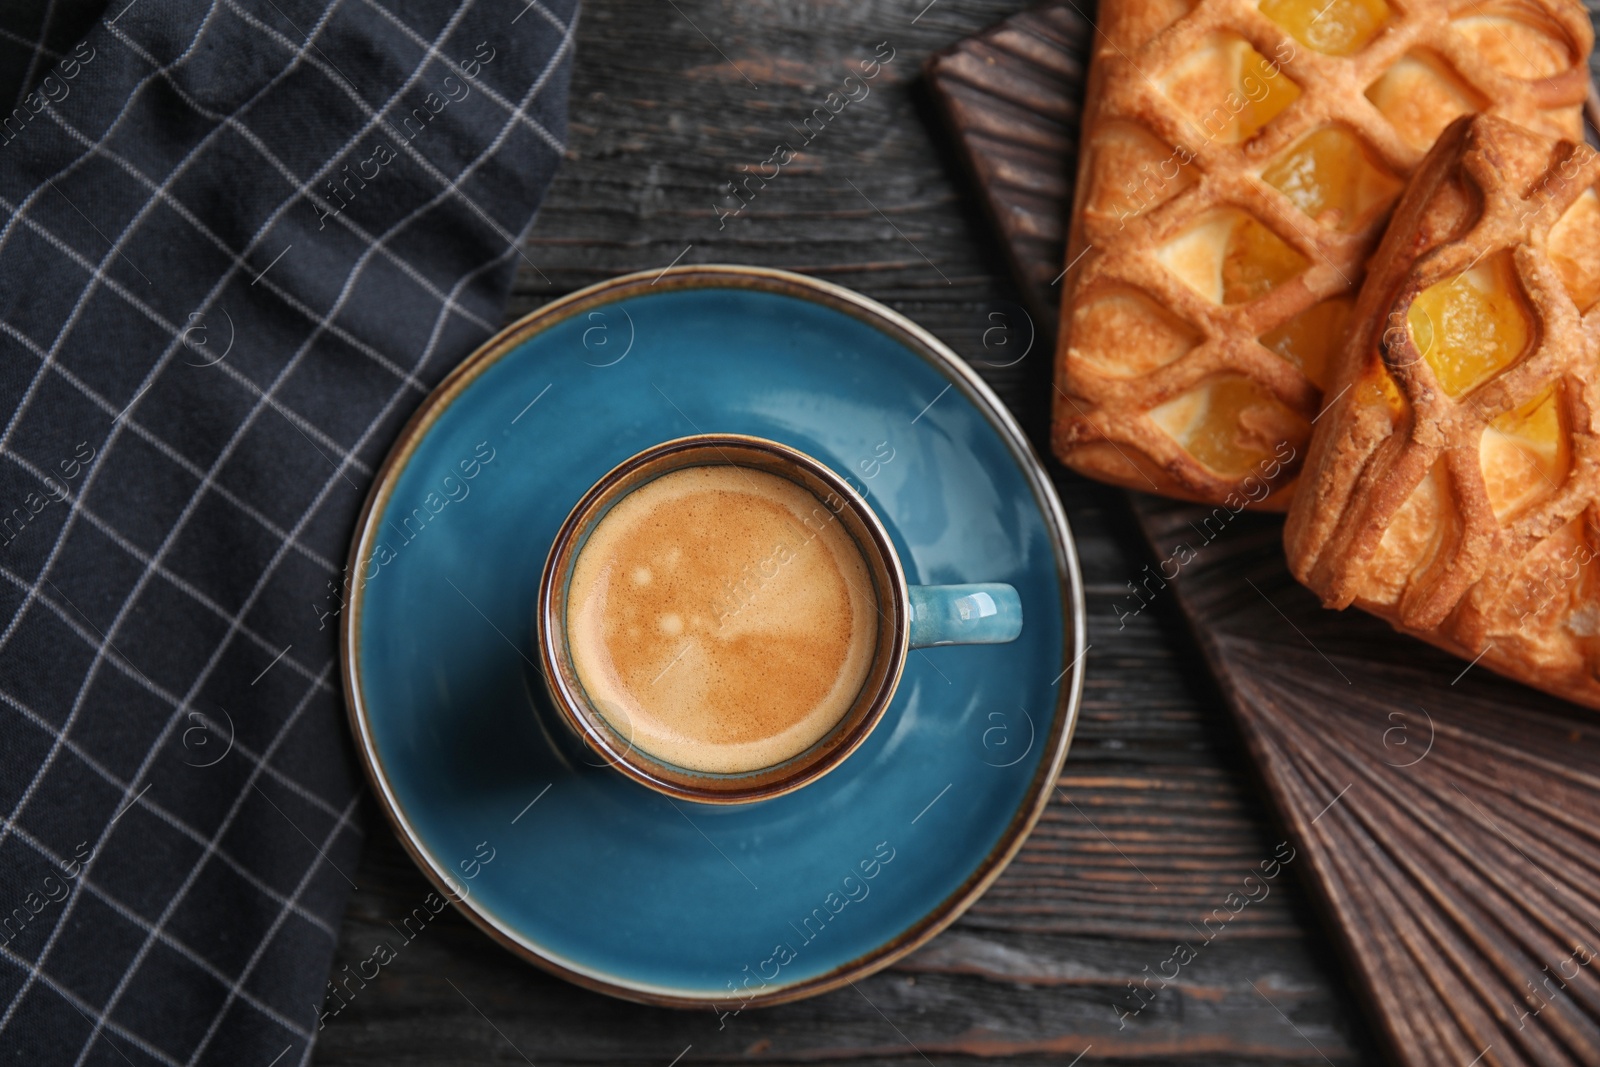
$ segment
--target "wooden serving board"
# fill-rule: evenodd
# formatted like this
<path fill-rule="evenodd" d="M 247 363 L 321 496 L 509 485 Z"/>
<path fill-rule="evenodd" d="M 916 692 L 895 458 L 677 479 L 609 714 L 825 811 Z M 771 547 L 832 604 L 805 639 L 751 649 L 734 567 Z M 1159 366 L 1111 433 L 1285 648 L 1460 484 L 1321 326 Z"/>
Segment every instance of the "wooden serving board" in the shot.
<path fill-rule="evenodd" d="M 1526 689 L 1442 653 L 1356 611 L 1328 612 L 1290 577 L 1283 559 L 1280 518 L 1209 509 L 1130 493 L 1130 503 L 1153 551 L 1151 564 L 1131 581 L 1119 618 L 1170 596 L 1187 618 L 1250 750 L 1261 779 L 1300 854 L 1294 863 L 1318 899 L 1393 1058 L 1406 1065 L 1600 1065 L 1600 716 Z M 1043 336 L 1054 336 L 1091 24 L 1070 0 L 1023 13 L 930 59 L 926 69 L 933 95 L 952 130 Z"/>

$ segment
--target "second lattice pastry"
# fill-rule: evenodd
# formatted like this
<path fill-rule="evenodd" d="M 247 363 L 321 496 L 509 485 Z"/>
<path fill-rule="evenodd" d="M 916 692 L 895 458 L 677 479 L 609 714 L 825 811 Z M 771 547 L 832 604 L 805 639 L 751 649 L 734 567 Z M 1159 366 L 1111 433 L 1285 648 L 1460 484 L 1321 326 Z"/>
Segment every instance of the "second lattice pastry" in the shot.
<path fill-rule="evenodd" d="M 1600 568 L 1594 565 L 1600 512 L 1600 344 L 1600 156 L 1581 142 L 1555 141 L 1507 122 L 1481 116 L 1452 125 L 1420 168 L 1395 213 L 1352 315 L 1351 330 L 1285 531 L 1292 572 L 1334 608 L 1355 604 L 1465 658 L 1578 702 L 1600 708 Z"/>

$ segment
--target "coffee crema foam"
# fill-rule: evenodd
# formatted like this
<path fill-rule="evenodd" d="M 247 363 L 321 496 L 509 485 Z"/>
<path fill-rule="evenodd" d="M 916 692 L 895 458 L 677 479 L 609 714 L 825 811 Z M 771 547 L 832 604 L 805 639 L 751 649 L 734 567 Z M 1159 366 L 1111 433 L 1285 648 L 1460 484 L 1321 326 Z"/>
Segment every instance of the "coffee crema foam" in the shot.
<path fill-rule="evenodd" d="M 878 607 L 869 570 L 857 544 L 834 513 L 805 488 L 787 479 L 747 467 L 724 465 L 684 468 L 655 478 L 628 493 L 601 519 L 578 554 L 567 595 L 567 640 L 574 667 L 591 703 L 623 738 L 657 759 L 691 770 L 718 773 L 748 772 L 779 764 L 815 744 L 851 709 L 876 653 Z"/>

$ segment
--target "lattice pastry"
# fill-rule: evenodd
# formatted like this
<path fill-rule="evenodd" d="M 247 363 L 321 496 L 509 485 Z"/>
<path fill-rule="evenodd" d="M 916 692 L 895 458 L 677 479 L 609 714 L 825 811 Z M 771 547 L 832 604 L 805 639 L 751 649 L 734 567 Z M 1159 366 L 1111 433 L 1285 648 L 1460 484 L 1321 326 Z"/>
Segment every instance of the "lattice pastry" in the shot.
<path fill-rule="evenodd" d="M 1320 405 L 1329 358 L 1339 339 L 1365 264 L 1406 178 L 1451 119 L 1484 109 L 1556 136 L 1580 139 L 1592 30 L 1584 8 L 1571 0 L 1455 3 L 1427 0 L 1204 0 L 1102 0 L 1086 107 L 1058 357 L 1053 448 L 1064 462 L 1086 474 L 1123 485 L 1206 502 L 1251 503 L 1284 508 Z"/>
<path fill-rule="evenodd" d="M 1332 608 L 1358 604 L 1405 631 L 1519 680 L 1600 708 L 1600 564 L 1593 564 L 1600 520 L 1600 363 L 1600 157 L 1586 145 L 1554 141 L 1504 121 L 1481 116 L 1451 125 L 1414 177 L 1375 258 L 1352 315 L 1349 342 L 1338 362 L 1333 399 L 1316 428 L 1285 536 L 1292 571 Z"/>

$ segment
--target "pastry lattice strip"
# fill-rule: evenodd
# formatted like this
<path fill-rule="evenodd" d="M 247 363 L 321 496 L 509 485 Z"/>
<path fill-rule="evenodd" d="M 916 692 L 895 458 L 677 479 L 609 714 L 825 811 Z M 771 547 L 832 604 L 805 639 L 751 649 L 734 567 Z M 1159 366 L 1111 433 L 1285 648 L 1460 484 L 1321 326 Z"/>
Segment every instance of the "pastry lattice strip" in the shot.
<path fill-rule="evenodd" d="M 1440 129 L 1459 114 L 1479 108 L 1557 136 L 1579 138 L 1592 30 L 1583 8 L 1566 0 L 1522 0 L 1497 6 L 1412 0 L 1203 0 L 1187 11 L 1177 0 L 1104 0 L 1091 73 L 1058 358 L 1054 446 L 1063 461 L 1087 474 L 1129 486 L 1209 502 L 1253 502 L 1274 489 L 1267 506 L 1284 506 L 1320 406 L 1326 364 L 1394 198 Z"/>
<path fill-rule="evenodd" d="M 1317 428 L 1285 534 L 1292 571 L 1331 607 L 1362 606 L 1404 630 L 1511 677 L 1600 708 L 1600 563 L 1595 563 L 1600 506 L 1600 242 L 1600 156 L 1585 145 L 1549 139 L 1504 121 L 1482 116 L 1450 126 L 1407 189 L 1357 302 L 1332 401 Z"/>

